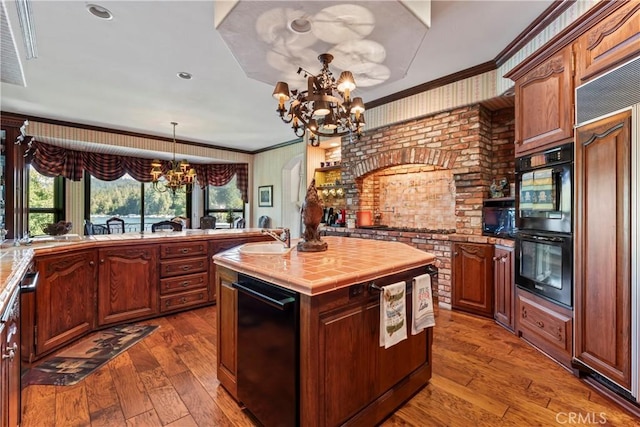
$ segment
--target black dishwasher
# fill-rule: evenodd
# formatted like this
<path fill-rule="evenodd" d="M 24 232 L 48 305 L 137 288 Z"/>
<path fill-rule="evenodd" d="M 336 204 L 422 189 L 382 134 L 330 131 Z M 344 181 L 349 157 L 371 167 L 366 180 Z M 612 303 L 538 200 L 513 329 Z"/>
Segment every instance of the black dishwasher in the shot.
<path fill-rule="evenodd" d="M 299 299 L 296 293 L 248 276 L 239 274 L 238 281 L 232 285 L 238 292 L 237 368 L 238 398 L 258 421 L 265 427 L 294 426 L 298 425 L 299 365 L 298 338 L 298 309 Z"/>

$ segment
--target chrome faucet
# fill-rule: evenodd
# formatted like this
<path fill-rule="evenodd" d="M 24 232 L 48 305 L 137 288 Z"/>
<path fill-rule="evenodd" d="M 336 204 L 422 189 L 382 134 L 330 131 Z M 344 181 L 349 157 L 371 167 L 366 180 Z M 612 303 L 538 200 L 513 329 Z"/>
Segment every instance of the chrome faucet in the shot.
<path fill-rule="evenodd" d="M 278 236 L 274 231 L 266 229 L 262 229 L 261 232 L 262 234 L 266 234 L 270 236 L 274 239 L 284 244 L 286 248 L 290 248 L 291 246 L 290 230 L 287 228 L 278 228 L 283 231 Z"/>

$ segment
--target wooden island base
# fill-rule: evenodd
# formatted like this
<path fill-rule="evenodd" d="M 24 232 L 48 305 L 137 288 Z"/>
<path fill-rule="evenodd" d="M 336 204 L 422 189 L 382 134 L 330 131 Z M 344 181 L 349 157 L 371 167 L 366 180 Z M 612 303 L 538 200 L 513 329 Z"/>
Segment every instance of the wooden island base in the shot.
<path fill-rule="evenodd" d="M 340 425 L 371 426 L 380 423 L 428 383 L 432 374 L 432 328 L 428 328 L 415 335 L 411 335 L 410 323 L 412 284 L 413 277 L 425 274 L 432 255 L 422 252 L 428 261 L 421 266 L 412 265 L 407 269 L 380 275 L 374 280 L 355 280 L 334 290 L 314 295 L 299 293 L 299 366 L 297 377 L 299 390 L 298 403 L 298 426 L 336 426 Z M 238 268 L 220 264 L 216 255 L 217 268 L 218 322 L 218 377 L 222 385 L 238 400 L 237 367 L 237 293 L 232 284 L 238 280 Z M 374 282 L 378 286 L 388 285 L 405 280 L 408 330 L 408 338 L 387 349 L 379 346 L 380 315 L 380 292 L 368 285 Z M 248 274 L 248 267 L 244 264 L 241 273 Z M 295 254 L 287 263 L 295 265 Z M 266 280 L 263 271 L 259 278 Z M 247 256 L 246 263 L 252 260 Z"/>

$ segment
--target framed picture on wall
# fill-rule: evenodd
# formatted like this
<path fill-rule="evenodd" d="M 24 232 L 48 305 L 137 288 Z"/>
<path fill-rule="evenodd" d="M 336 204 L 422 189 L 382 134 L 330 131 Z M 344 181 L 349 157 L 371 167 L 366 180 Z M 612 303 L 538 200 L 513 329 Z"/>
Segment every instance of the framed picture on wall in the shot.
<path fill-rule="evenodd" d="M 267 186 L 259 186 L 258 191 L 258 207 L 273 207 L 273 185 Z"/>

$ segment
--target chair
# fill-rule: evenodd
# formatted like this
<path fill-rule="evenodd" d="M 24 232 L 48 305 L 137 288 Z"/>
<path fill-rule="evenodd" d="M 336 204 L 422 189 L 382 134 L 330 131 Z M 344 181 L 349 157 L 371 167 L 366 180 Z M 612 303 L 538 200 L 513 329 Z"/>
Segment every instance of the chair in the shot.
<path fill-rule="evenodd" d="M 108 231 L 109 234 L 113 234 L 124 233 L 125 231 L 125 221 L 122 219 L 116 217 L 112 217 L 106 221 L 106 224 Z"/>
<path fill-rule="evenodd" d="M 259 217 L 258 224 L 259 228 L 266 229 L 266 228 L 270 228 L 270 217 L 265 215 Z"/>
<path fill-rule="evenodd" d="M 246 222 L 244 218 L 237 218 L 234 222 L 234 228 L 245 228 Z"/>
<path fill-rule="evenodd" d="M 93 224 L 90 220 L 85 220 L 84 228 L 84 232 L 87 236 L 91 235 L 95 235 L 108 234 L 108 230 L 106 226 L 97 224 Z"/>
<path fill-rule="evenodd" d="M 216 227 L 216 222 L 217 218 L 213 216 L 208 215 L 200 218 L 200 228 L 203 229 L 215 229 Z"/>
<path fill-rule="evenodd" d="M 164 220 L 166 221 L 162 221 L 152 224 L 151 227 L 151 232 L 155 232 L 159 230 L 163 230 L 182 231 L 182 225 L 181 223 L 168 220 Z"/>

